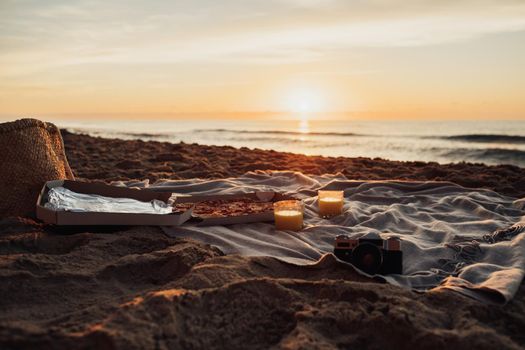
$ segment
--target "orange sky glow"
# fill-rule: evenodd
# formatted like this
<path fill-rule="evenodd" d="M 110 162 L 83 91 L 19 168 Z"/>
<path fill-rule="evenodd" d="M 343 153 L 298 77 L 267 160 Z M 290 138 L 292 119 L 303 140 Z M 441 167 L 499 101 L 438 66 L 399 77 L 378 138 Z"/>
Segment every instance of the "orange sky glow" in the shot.
<path fill-rule="evenodd" d="M 525 119 L 525 2 L 512 0 L 414 1 L 340 1 L 336 0 L 202 1 L 23 1 L 5 0 L 0 3 L 0 119 L 28 116 L 83 118 L 247 118 L 299 118 L 306 115 L 314 119 Z"/>

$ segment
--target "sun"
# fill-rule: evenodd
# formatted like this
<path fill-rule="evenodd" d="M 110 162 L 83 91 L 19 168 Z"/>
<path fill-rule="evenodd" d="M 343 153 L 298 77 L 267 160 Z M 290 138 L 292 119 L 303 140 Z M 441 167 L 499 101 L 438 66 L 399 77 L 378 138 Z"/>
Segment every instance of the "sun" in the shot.
<path fill-rule="evenodd" d="M 312 108 L 308 101 L 303 101 L 301 102 L 300 102 L 295 111 L 295 112 L 299 112 L 304 113 L 312 112 Z"/>
<path fill-rule="evenodd" d="M 303 87 L 291 90 L 287 97 L 286 105 L 289 111 L 303 115 L 299 118 L 304 119 L 306 115 L 314 113 L 321 112 L 324 108 L 324 99 L 321 91 L 317 89 L 310 87 Z"/>

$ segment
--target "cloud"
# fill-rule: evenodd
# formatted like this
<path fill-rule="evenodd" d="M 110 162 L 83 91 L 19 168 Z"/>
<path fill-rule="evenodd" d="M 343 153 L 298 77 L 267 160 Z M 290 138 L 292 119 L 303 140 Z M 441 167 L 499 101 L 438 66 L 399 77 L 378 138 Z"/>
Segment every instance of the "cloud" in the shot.
<path fill-rule="evenodd" d="M 427 46 L 464 41 L 490 34 L 525 30 L 525 3 L 521 1 L 369 1 L 273 0 L 256 2 L 235 0 L 222 2 L 210 1 L 124 1 L 120 2 L 84 1 L 32 1 L 22 2 L 6 1 L 0 8 L 0 46 L 4 52 L 0 57 L 0 70 L 15 74 L 64 65 L 121 63 L 134 64 L 191 62 L 222 62 L 256 64 L 278 64 L 328 60 L 334 55 L 362 48 Z"/>

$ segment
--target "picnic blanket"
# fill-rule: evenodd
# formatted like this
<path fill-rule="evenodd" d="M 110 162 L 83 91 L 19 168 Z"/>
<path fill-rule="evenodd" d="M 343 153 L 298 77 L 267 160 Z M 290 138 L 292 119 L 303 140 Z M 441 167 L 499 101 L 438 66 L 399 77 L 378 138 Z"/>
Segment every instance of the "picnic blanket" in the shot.
<path fill-rule="evenodd" d="M 308 176 L 295 172 L 252 172 L 236 178 L 212 180 L 197 180 L 165 181 L 151 185 L 149 189 L 164 190 L 186 195 L 225 194 L 272 190 L 296 195 L 305 202 L 305 228 L 299 232 L 276 231 L 273 223 L 261 223 L 202 227 L 189 223 L 179 227 L 165 227 L 164 231 L 170 236 L 189 238 L 217 246 L 226 254 L 238 254 L 248 256 L 271 256 L 296 264 L 307 264 L 317 261 L 323 254 L 332 253 L 335 236 L 342 234 L 354 237 L 376 233 L 382 237 L 396 236 L 401 238 L 403 254 L 403 274 L 382 276 L 387 282 L 419 291 L 445 288 L 454 290 L 483 301 L 501 303 L 509 301 L 517 291 L 525 273 L 525 235 L 524 231 L 525 199 L 517 199 L 483 189 L 471 189 L 447 182 L 359 181 L 348 180 L 342 175 Z M 317 193 L 319 189 L 344 191 L 345 200 L 344 213 L 329 220 L 320 218 L 317 212 Z"/>

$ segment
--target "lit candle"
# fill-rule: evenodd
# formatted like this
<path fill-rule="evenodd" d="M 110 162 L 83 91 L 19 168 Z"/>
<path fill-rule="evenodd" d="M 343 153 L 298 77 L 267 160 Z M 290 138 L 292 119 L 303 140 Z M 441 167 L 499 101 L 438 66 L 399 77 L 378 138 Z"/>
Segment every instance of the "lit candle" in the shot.
<path fill-rule="evenodd" d="M 285 230 L 298 231 L 302 229 L 303 225 L 303 205 L 301 201 L 291 200 L 287 200 L 285 201 L 281 201 L 274 203 L 274 211 L 275 225 L 277 230 Z"/>
<path fill-rule="evenodd" d="M 319 212 L 320 216 L 324 218 L 328 218 L 333 216 L 340 215 L 343 211 L 344 199 L 343 195 L 343 191 L 318 191 L 318 198 Z"/>

